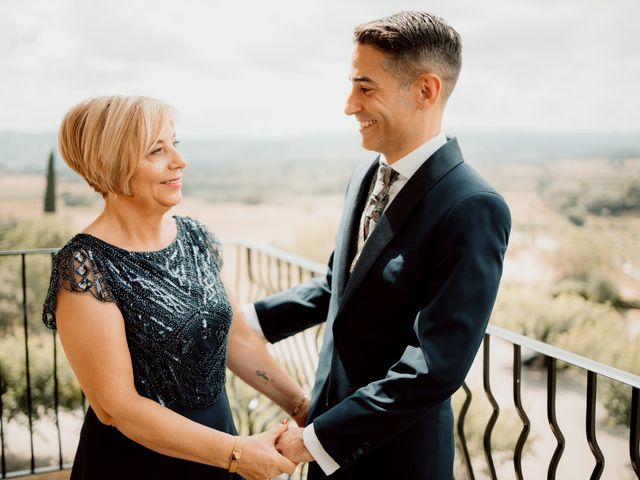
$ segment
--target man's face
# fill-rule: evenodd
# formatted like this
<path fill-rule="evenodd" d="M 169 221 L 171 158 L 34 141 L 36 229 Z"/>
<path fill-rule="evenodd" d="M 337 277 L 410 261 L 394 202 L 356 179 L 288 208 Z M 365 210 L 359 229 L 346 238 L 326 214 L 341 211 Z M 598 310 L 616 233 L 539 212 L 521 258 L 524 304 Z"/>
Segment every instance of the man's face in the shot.
<path fill-rule="evenodd" d="M 416 86 L 402 87 L 394 75 L 383 68 L 385 54 L 373 46 L 356 44 L 353 56 L 351 77 L 352 87 L 345 106 L 345 113 L 356 117 L 362 137 L 362 145 L 365 149 L 383 153 L 389 162 L 393 162 L 418 146 L 414 145 L 416 137 L 420 135 L 420 123 L 416 119 L 418 104 L 416 93 Z"/>

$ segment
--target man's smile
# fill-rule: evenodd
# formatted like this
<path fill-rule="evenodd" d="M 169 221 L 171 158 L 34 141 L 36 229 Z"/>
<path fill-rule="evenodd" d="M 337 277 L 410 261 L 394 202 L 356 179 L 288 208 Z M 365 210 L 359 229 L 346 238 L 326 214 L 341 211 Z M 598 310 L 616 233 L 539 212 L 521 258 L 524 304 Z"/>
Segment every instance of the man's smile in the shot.
<path fill-rule="evenodd" d="M 368 120 L 366 121 L 358 121 L 360 129 L 360 131 L 362 131 L 372 126 L 378 122 L 375 120 Z"/>

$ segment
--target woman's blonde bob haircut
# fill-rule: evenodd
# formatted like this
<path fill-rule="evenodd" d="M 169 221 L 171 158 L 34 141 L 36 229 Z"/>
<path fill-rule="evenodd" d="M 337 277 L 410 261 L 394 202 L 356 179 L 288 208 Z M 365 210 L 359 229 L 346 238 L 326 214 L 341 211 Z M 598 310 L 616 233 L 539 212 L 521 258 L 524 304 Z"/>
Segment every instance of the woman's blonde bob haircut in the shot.
<path fill-rule="evenodd" d="M 85 100 L 71 109 L 63 119 L 59 134 L 59 148 L 61 155 L 70 168 L 83 177 L 91 187 L 104 196 L 109 192 L 130 196 L 130 180 L 140 162 L 150 151 L 167 121 L 173 126 L 175 119 L 175 110 L 169 105 L 157 99 L 140 96 L 102 96 Z"/>

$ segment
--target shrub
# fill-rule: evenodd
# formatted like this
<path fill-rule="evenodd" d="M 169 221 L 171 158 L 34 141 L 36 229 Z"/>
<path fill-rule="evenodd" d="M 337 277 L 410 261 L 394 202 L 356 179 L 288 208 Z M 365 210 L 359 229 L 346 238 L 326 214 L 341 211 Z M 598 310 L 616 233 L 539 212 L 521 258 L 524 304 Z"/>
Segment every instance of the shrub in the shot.
<path fill-rule="evenodd" d="M 471 402 L 464 421 L 464 432 L 468 451 L 475 471 L 478 464 L 486 466 L 483 461 L 484 453 L 483 436 L 492 411 L 491 407 L 486 399 L 485 394 L 481 389 L 472 389 L 472 402 Z M 523 425 L 514 407 L 501 405 L 499 415 L 493 429 L 491 438 L 492 456 L 495 463 L 512 459 L 513 455 L 505 455 L 514 451 L 519 436 L 522 430 Z M 467 478 L 466 468 L 464 464 L 464 457 L 457 431 L 457 423 L 456 425 L 455 445 L 457 452 L 456 478 Z M 463 391 L 458 391 L 452 398 L 453 409 L 456 414 L 456 423 L 465 397 Z M 530 432 L 525 445 L 525 451 L 532 447 L 537 439 Z"/>
<path fill-rule="evenodd" d="M 0 240 L 0 248 L 5 249 L 24 249 L 41 248 L 60 247 L 64 245 L 74 233 L 71 220 L 57 216 L 49 215 L 41 217 L 16 221 L 7 222 Z"/>
<path fill-rule="evenodd" d="M 12 335 L 4 336 L 0 342 L 0 377 L 2 388 L 3 410 L 8 419 L 12 419 L 28 413 L 25 354 L 24 349 L 24 334 L 17 328 Z M 29 367 L 31 383 L 32 413 L 33 417 L 37 418 L 48 413 L 54 406 L 53 345 L 52 334 L 42 334 L 29 337 Z M 57 355 L 59 407 L 68 410 L 80 408 L 82 404 L 82 398 L 79 386 L 58 343 Z"/>
<path fill-rule="evenodd" d="M 52 247 L 61 247 L 72 236 L 73 232 L 70 221 L 51 215 L 47 215 L 40 218 L 9 222 L 1 229 L 2 233 L 0 237 L 0 249 L 13 250 Z M 22 307 L 22 268 L 20 255 L 0 257 L 0 328 L 6 328 L 12 325 L 21 324 L 23 320 Z M 29 320 L 29 325 L 37 331 L 45 331 L 41 321 L 42 311 L 42 305 L 48 288 L 51 271 L 51 256 L 47 254 L 30 254 L 25 257 L 26 273 L 27 312 Z"/>
<path fill-rule="evenodd" d="M 544 198 L 555 208 L 561 211 L 577 206 L 579 201 L 579 193 L 577 190 L 564 187 L 558 187 L 555 186 L 548 188 L 544 191 Z"/>
<path fill-rule="evenodd" d="M 604 183 L 582 183 L 577 185 L 553 180 L 548 177 L 543 177 L 538 179 L 536 190 L 539 195 L 550 205 L 557 210 L 566 214 L 571 221 L 571 210 L 578 209 L 597 216 L 621 215 L 630 212 L 640 211 L 640 178 L 636 177 L 629 179 L 622 177 L 612 185 Z"/>
<path fill-rule="evenodd" d="M 582 279 L 573 277 L 565 277 L 554 284 L 551 289 L 552 296 L 565 295 L 578 295 L 587 300 L 598 303 L 607 303 L 618 307 L 622 302 L 617 287 L 612 280 L 602 273 L 595 272 L 591 272 L 586 275 L 586 278 Z"/>
<path fill-rule="evenodd" d="M 258 205 L 264 202 L 263 194 L 259 192 L 249 192 L 240 196 L 239 201 L 247 205 Z"/>
<path fill-rule="evenodd" d="M 9 326 L 17 322 L 21 317 L 22 311 L 20 307 L 20 302 L 17 301 L 18 292 L 16 286 L 16 281 L 15 276 L 8 272 L 6 268 L 7 262 L 5 258 L 0 261 L 0 330 L 4 329 Z"/>
<path fill-rule="evenodd" d="M 615 263 L 615 258 L 611 253 L 616 251 L 616 247 L 608 236 L 602 235 L 594 235 L 592 231 L 573 228 L 566 234 L 558 238 L 556 250 L 550 253 L 547 259 L 548 264 L 557 270 L 560 278 L 572 278 L 586 280 L 592 272 L 607 272 L 619 268 Z"/>
<path fill-rule="evenodd" d="M 627 183 L 624 188 L 623 195 L 623 200 L 625 208 L 629 210 L 640 210 L 640 178 L 634 178 Z"/>
<path fill-rule="evenodd" d="M 572 208 L 568 209 L 565 213 L 569 221 L 574 225 L 580 227 L 585 224 L 585 213 L 582 209 L 575 207 L 577 208 Z"/>
<path fill-rule="evenodd" d="M 492 319 L 493 323 L 538 340 L 635 374 L 640 374 L 640 348 L 630 336 L 625 319 L 611 305 L 595 303 L 575 294 L 562 293 L 555 296 L 543 290 L 534 291 L 524 288 L 505 288 L 500 293 Z M 601 398 L 612 423 L 627 423 L 630 410 L 630 388 L 624 385 L 602 382 Z"/>
<path fill-rule="evenodd" d="M 603 274 L 593 272 L 588 277 L 585 286 L 585 298 L 595 302 L 616 304 L 620 299 L 619 293 L 617 288 L 613 281 L 608 278 Z"/>

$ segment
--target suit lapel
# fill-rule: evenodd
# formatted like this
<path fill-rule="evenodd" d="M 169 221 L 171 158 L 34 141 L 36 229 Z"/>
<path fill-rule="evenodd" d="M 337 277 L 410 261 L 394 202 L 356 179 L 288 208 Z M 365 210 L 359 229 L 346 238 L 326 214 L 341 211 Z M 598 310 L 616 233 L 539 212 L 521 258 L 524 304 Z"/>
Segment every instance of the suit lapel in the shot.
<path fill-rule="evenodd" d="M 452 169 L 464 161 L 456 139 L 452 138 L 426 161 L 422 165 L 408 181 L 387 209 L 366 242 L 360 256 L 350 277 L 345 274 L 349 269 L 348 260 L 340 265 L 340 276 L 345 278 L 346 284 L 341 300 L 337 316 L 359 286 L 374 262 L 406 221 L 414 207 L 433 186 Z M 360 220 L 354 218 L 354 213 L 351 213 L 352 221 Z"/>
<path fill-rule="evenodd" d="M 341 303 L 340 299 L 348 279 L 351 259 L 353 258 L 361 212 L 368 193 L 368 189 L 379 162 L 379 156 L 374 161 L 360 164 L 353 173 L 346 196 L 341 220 L 337 236 L 333 259 L 333 265 L 332 294 L 330 312 L 336 312 Z M 330 371 L 333 354 L 333 344 L 332 325 L 336 315 L 330 314 L 327 320 L 327 324 L 313 391 L 311 403 L 309 409 L 309 418 L 313 418 Z"/>
<path fill-rule="evenodd" d="M 362 164 L 354 173 L 351 182 L 352 187 L 349 193 L 345 199 L 345 205 L 343 209 L 343 216 L 337 238 L 334 259 L 337 269 L 334 269 L 334 278 L 336 278 L 338 298 L 342 295 L 349 276 L 350 261 L 353 257 L 360 220 L 360 215 L 368 190 L 373 175 L 378 165 L 379 157 L 377 157 L 374 162 Z"/>

